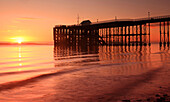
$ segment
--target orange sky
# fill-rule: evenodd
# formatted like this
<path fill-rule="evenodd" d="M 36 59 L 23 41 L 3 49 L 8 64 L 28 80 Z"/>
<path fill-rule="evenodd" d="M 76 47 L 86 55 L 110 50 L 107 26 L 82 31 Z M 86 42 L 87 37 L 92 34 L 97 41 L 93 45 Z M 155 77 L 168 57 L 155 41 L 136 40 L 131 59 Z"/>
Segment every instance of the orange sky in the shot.
<path fill-rule="evenodd" d="M 81 15 L 80 16 L 80 20 L 90 19 L 92 21 L 97 21 L 97 19 L 101 20 L 105 20 L 114 19 L 116 15 L 118 19 L 125 18 L 134 18 L 145 17 L 147 16 L 147 12 L 150 11 L 151 12 L 151 16 L 168 15 L 170 14 L 170 0 L 0 0 L 0 36 L 0 42 L 16 42 L 15 39 L 21 39 L 26 42 L 49 43 L 53 43 L 52 29 L 54 25 L 63 24 L 76 24 L 77 20 L 77 14 Z M 152 36 L 152 41 L 157 41 L 158 38 L 159 40 L 159 31 L 156 38 Z"/>

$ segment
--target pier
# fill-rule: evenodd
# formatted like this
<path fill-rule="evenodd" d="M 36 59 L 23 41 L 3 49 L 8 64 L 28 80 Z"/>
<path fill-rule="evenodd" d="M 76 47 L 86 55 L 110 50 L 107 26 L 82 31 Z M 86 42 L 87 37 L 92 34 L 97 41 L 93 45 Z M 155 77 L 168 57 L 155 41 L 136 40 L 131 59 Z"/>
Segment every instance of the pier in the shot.
<path fill-rule="evenodd" d="M 168 45 L 169 47 L 169 27 L 170 15 L 166 15 L 168 16 L 163 16 L 151 17 L 136 19 L 119 19 L 104 21 L 96 22 L 92 22 L 88 20 L 81 22 L 81 24 L 73 25 L 57 25 L 53 28 L 54 44 L 55 46 L 60 45 L 69 45 L 73 46 L 86 45 L 99 45 L 118 46 L 142 46 L 151 45 L 150 36 L 151 38 L 151 28 L 152 30 L 151 24 L 155 23 L 159 24 L 160 34 L 160 45 Z"/>

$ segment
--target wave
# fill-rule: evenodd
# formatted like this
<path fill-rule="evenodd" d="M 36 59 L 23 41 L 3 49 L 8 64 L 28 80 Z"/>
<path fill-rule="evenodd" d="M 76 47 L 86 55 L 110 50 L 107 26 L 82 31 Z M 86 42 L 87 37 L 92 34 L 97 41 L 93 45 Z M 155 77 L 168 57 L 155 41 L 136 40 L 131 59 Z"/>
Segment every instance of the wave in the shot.
<path fill-rule="evenodd" d="M 0 73 L 0 76 L 10 75 L 19 74 L 23 74 L 37 72 L 41 72 L 57 69 L 55 68 L 48 68 L 44 69 L 40 69 L 32 70 L 18 71 L 4 72 Z"/>
<path fill-rule="evenodd" d="M 32 64 L 25 65 L 19 66 L 12 66 L 2 67 L 0 68 L 1 70 L 6 69 L 4 70 L 10 69 L 19 68 L 23 68 L 34 67 L 38 66 L 42 65 L 40 66 L 47 64 L 51 64 L 55 63 L 51 61 L 49 62 L 44 62 Z M 27 62 L 25 61 L 21 62 L 18 63 L 20 63 Z M 9 64 L 9 63 L 8 62 L 8 64 Z"/>
<path fill-rule="evenodd" d="M 3 65 L 3 64 L 14 64 L 14 63 L 17 63 L 20 62 L 20 63 L 27 62 L 31 61 L 32 63 L 33 61 L 38 61 L 38 60 L 45 60 L 46 58 L 34 58 L 34 59 L 29 57 L 22 57 L 22 58 L 18 58 L 18 57 L 17 58 L 9 58 L 9 59 L 5 59 L 4 57 L 3 59 L 1 58 L 1 60 L 0 60 L 1 62 L 0 62 L 0 65 Z M 22 59 L 22 61 L 11 61 L 11 60 L 19 60 L 19 59 Z M 1 60 L 2 60 L 2 61 Z M 7 61 L 6 61 L 7 60 Z"/>
<path fill-rule="evenodd" d="M 41 78 L 41 80 L 47 78 L 54 76 L 57 76 L 65 74 L 79 71 L 87 69 L 91 69 L 88 67 L 84 68 L 78 68 L 77 70 L 77 68 L 69 70 L 68 69 L 64 69 L 56 72 L 53 72 L 45 74 L 38 75 L 30 78 L 18 81 L 14 81 L 1 84 L 0 85 L 0 92 L 6 90 L 15 88 L 23 86 L 28 84 L 31 83 L 39 81 Z M 35 70 L 33 71 L 29 71 L 19 72 L 3 73 L 6 74 L 11 74 L 26 73 L 35 72 Z M 50 69 L 45 69 L 48 70 Z M 1 75 L 3 75 L 2 73 Z"/>
<path fill-rule="evenodd" d="M 22 80 L 18 81 L 14 81 L 0 84 L 0 91 L 11 89 L 18 87 L 20 87 L 26 85 L 30 83 L 36 82 L 40 80 L 41 80 L 54 76 L 59 76 L 65 74 L 69 74 L 74 72 L 86 70 L 90 69 L 103 68 L 114 68 L 112 67 L 118 68 L 115 66 L 123 66 L 131 64 L 142 64 L 142 62 L 138 62 L 134 63 L 131 62 L 127 63 L 101 63 L 104 61 L 102 61 L 99 63 L 94 65 L 88 66 L 83 66 L 79 67 L 81 66 L 75 67 L 77 66 L 73 66 L 70 68 L 65 67 L 67 66 L 63 67 L 57 67 L 42 69 L 33 70 L 23 71 L 17 72 L 19 71 L 8 72 L 0 73 L 0 76 L 19 74 L 23 74 L 39 72 L 45 72 L 47 73 L 38 75 Z"/>
<path fill-rule="evenodd" d="M 167 52 L 154 52 L 156 53 L 151 53 L 154 54 L 165 54 Z"/>
<path fill-rule="evenodd" d="M 88 55 L 76 55 L 63 57 L 56 57 L 55 60 L 60 60 L 69 59 L 82 58 L 86 58 L 95 57 L 99 57 L 99 55 L 95 54 L 90 54 Z"/>

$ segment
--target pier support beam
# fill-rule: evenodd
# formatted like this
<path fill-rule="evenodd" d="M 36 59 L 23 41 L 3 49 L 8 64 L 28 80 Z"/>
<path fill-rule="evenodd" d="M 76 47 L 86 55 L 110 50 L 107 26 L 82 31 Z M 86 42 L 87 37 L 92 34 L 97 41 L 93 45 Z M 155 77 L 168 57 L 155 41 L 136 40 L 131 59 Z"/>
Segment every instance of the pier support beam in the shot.
<path fill-rule="evenodd" d="M 134 35 L 135 37 L 134 30 L 134 26 L 132 26 L 132 46 L 134 46 Z"/>
<path fill-rule="evenodd" d="M 169 21 L 165 22 L 160 22 L 160 45 L 161 47 L 163 43 L 164 46 L 168 45 L 169 47 Z M 163 23 L 163 24 L 162 25 L 162 23 Z M 167 26 L 167 27 L 166 28 L 166 26 Z"/>
<path fill-rule="evenodd" d="M 143 34 L 142 29 L 142 25 L 140 25 L 140 46 L 142 46 L 142 36 Z"/>
<path fill-rule="evenodd" d="M 118 41 L 117 40 L 119 46 L 120 43 L 120 36 L 119 31 L 119 27 L 117 27 L 117 31 Z"/>
<path fill-rule="evenodd" d="M 111 28 L 109 28 L 109 47 L 111 44 Z"/>
<path fill-rule="evenodd" d="M 160 46 L 162 46 L 162 25 L 160 21 Z"/>
<path fill-rule="evenodd" d="M 54 26 L 53 30 L 53 34 L 54 44 L 55 46 L 57 42 L 56 41 L 56 34 L 57 36 L 56 32 L 56 28 Z"/>
<path fill-rule="evenodd" d="M 125 35 L 124 33 L 125 37 L 125 42 L 124 40 L 125 47 L 127 44 L 127 33 L 126 35 L 127 30 L 127 26 L 125 26 Z"/>
<path fill-rule="evenodd" d="M 168 47 L 170 43 L 169 42 L 169 38 L 170 40 L 169 35 L 169 21 L 167 21 L 167 33 L 168 43 L 167 41 Z"/>
<path fill-rule="evenodd" d="M 128 44 L 130 47 L 131 39 L 130 30 L 130 26 L 128 26 L 128 33 L 129 37 L 128 40 Z"/>
<path fill-rule="evenodd" d="M 106 41 L 106 45 L 108 45 L 108 28 L 105 28 L 105 35 Z"/>
<path fill-rule="evenodd" d="M 149 37 L 149 47 L 151 45 L 150 36 L 150 22 L 149 24 L 149 33 L 148 31 L 149 35 L 148 33 Z"/>
<path fill-rule="evenodd" d="M 123 39 L 124 41 L 123 37 L 124 39 L 123 34 L 123 27 L 121 27 L 121 45 L 122 47 L 124 43 Z"/>
<path fill-rule="evenodd" d="M 147 28 L 146 24 L 144 24 L 143 29 L 143 43 L 145 44 L 142 44 L 146 46 L 147 44 Z"/>
<path fill-rule="evenodd" d="M 136 25 L 136 46 L 138 46 L 138 25 Z"/>
<path fill-rule="evenodd" d="M 165 46 L 166 44 L 166 36 L 165 29 L 166 31 L 165 26 L 165 22 L 163 22 L 164 25 L 163 28 L 164 33 L 163 31 L 164 37 L 164 42 L 163 42 Z"/>

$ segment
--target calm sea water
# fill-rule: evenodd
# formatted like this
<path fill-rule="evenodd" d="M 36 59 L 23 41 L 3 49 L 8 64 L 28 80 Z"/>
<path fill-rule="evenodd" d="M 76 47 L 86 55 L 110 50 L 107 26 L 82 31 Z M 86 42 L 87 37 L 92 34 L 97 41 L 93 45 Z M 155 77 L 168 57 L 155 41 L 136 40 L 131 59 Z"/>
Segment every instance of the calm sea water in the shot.
<path fill-rule="evenodd" d="M 88 46 L 78 47 L 55 47 L 51 45 L 42 45 L 4 46 L 0 46 L 0 102 L 55 102 L 65 102 L 76 101 L 80 102 L 87 101 L 116 101 L 126 99 L 144 98 L 148 96 L 151 96 L 155 93 L 162 93 L 166 92 L 169 93 L 170 77 L 170 53 L 168 47 L 164 47 L 160 48 L 158 44 L 152 44 L 152 47 L 147 46 L 139 47 L 133 46 L 129 47 L 115 46 L 117 47 L 110 46 L 86 47 Z"/>

